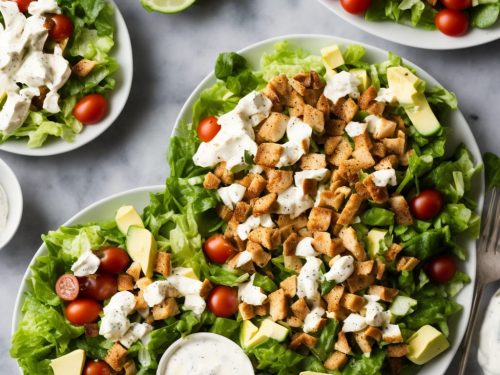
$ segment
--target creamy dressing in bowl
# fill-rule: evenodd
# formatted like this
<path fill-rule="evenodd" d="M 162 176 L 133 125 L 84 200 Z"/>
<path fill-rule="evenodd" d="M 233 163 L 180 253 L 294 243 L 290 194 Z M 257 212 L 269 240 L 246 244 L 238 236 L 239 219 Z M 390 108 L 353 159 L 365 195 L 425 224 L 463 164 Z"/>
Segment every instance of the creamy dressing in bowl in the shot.
<path fill-rule="evenodd" d="M 156 375 L 253 375 L 254 371 L 251 362 L 242 349 L 232 341 L 225 337 L 217 334 L 209 333 L 196 333 L 177 340 L 174 344 L 172 344 L 162 357 Z"/>

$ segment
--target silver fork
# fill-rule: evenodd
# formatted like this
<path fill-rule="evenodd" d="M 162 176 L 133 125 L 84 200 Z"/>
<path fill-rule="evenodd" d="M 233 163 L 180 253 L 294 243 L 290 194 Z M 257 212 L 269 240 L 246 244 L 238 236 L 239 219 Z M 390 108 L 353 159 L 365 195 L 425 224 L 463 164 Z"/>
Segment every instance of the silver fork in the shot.
<path fill-rule="evenodd" d="M 471 349 L 471 345 L 474 332 L 479 332 L 475 329 L 478 324 L 477 314 L 485 286 L 494 281 L 500 279 L 500 195 L 499 188 L 493 188 L 487 208 L 483 217 L 483 227 L 482 234 L 479 241 L 479 246 L 477 254 L 476 283 L 470 318 L 468 326 L 463 343 L 463 356 L 460 363 L 459 375 L 464 375 Z"/>

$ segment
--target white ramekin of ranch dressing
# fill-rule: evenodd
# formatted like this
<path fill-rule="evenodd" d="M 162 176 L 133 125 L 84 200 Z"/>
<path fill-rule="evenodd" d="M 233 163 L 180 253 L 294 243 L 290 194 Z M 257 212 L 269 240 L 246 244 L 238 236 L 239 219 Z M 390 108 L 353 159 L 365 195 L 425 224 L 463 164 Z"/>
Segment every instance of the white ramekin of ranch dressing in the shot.
<path fill-rule="evenodd" d="M 195 333 L 180 339 L 173 343 L 163 355 L 159 364 L 157 375 L 255 375 L 251 362 L 242 349 L 232 341 L 225 337 L 217 334 L 209 333 Z"/>
<path fill-rule="evenodd" d="M 484 371 L 485 375 L 500 375 L 500 289 L 498 289 L 492 298 L 487 309 L 483 323 L 481 328 L 478 355 L 478 361 L 481 367 Z"/>

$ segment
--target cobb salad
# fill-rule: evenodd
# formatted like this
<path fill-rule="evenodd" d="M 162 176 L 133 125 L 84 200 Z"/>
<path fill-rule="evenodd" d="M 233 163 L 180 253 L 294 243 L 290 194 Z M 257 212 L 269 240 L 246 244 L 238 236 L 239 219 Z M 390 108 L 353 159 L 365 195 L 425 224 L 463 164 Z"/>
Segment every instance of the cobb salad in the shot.
<path fill-rule="evenodd" d="M 25 374 L 89 374 L 93 373 L 156 374 L 160 357 L 178 339 L 200 331 L 228 337 L 246 353 L 256 374 L 397 374 L 414 372 L 448 348 L 448 319 L 462 309 L 452 298 L 471 280 L 459 267 L 468 258 L 458 240 L 462 233 L 476 238 L 480 227 L 470 186 L 478 169 L 464 145 L 450 155 L 445 155 L 447 135 L 446 112 L 457 108 L 455 96 L 441 87 L 429 87 L 392 52 L 386 62 L 366 63 L 364 47 L 332 45 L 311 53 L 283 43 L 276 44 L 276 51 L 262 56 L 260 69 L 254 71 L 239 53 L 222 53 L 215 65 L 216 85 L 202 92 L 192 109 L 192 123 L 181 123 L 170 143 L 168 155 L 170 170 L 165 192 L 151 195 L 151 202 L 141 216 L 133 206 L 121 206 L 110 222 L 64 227 L 43 236 L 48 253 L 36 258 L 22 308 L 23 317 L 12 339 L 11 353 Z M 205 355 L 202 361 L 193 360 L 190 364 L 222 374 L 222 364 Z"/>
<path fill-rule="evenodd" d="M 494 27 L 497 23 L 500 12 L 500 2 L 496 0 L 340 0 L 342 7 L 348 12 L 354 14 L 364 14 L 366 21 L 391 21 L 429 30 L 439 29 L 443 33 L 450 36 L 460 36 L 464 34 L 472 27 L 484 29 Z"/>
<path fill-rule="evenodd" d="M 110 54 L 114 44 L 114 7 L 105 0 L 73 1 L 63 0 L 13 1 L 0 1 L 0 144 L 13 139 L 27 140 L 27 146 L 31 148 L 42 147 L 48 138 L 60 138 L 71 143 L 85 125 L 96 124 L 104 118 L 109 110 L 106 96 L 115 88 L 114 74 L 119 66 Z"/>

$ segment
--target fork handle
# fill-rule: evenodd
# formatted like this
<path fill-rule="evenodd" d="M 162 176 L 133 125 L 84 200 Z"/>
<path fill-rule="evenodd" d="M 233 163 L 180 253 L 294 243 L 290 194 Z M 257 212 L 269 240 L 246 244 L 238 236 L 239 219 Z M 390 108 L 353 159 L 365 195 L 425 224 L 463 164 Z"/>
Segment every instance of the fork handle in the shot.
<path fill-rule="evenodd" d="M 472 304 L 472 308 L 467 329 L 465 335 L 463 343 L 463 354 L 462 358 L 460 362 L 459 371 L 459 375 L 465 375 L 465 371 L 467 366 L 472 344 L 473 334 L 477 325 L 478 321 L 478 315 L 479 307 L 482 297 L 484 288 L 484 284 L 478 281 L 475 292 Z"/>

